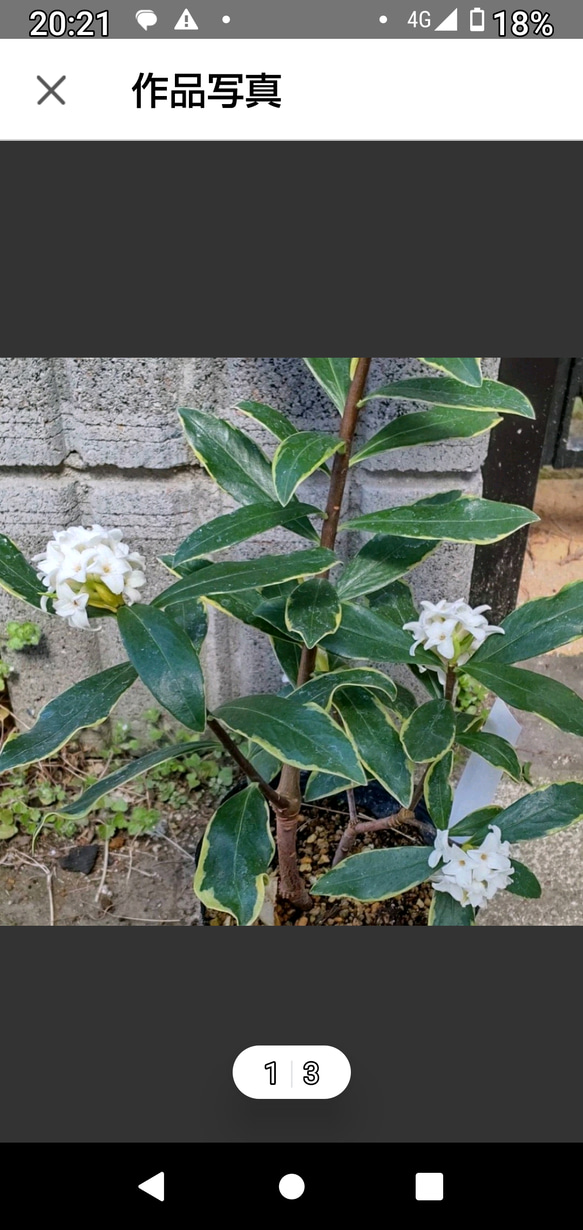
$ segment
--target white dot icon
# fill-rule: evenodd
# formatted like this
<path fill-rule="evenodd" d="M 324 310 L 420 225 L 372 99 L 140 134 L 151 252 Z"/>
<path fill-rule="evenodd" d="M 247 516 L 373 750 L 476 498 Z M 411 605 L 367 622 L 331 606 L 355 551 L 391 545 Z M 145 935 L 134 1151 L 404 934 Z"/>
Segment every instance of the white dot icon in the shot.
<path fill-rule="evenodd" d="M 294 1174 L 287 1174 L 282 1177 L 279 1184 L 279 1189 L 280 1193 L 285 1199 L 294 1200 L 300 1198 L 305 1189 L 305 1184 L 301 1176 Z"/>
<path fill-rule="evenodd" d="M 229 24 L 231 19 L 229 15 L 223 15 L 222 20 L 223 24 Z"/>
<path fill-rule="evenodd" d="M 379 22 L 382 24 L 386 24 L 388 20 L 387 16 L 382 14 L 379 18 Z"/>

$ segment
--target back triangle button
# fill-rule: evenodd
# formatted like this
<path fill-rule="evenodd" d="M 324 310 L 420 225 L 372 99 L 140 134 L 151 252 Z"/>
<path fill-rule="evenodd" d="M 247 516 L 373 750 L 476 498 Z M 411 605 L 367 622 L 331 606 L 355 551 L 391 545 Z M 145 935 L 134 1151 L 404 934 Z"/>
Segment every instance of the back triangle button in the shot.
<path fill-rule="evenodd" d="M 197 24 L 189 11 L 186 7 L 174 27 L 175 30 L 184 31 L 198 30 Z"/>
<path fill-rule="evenodd" d="M 159 1172 L 139 1185 L 139 1190 L 143 1191 L 147 1194 L 162 1202 L 164 1201 L 164 1172 Z"/>

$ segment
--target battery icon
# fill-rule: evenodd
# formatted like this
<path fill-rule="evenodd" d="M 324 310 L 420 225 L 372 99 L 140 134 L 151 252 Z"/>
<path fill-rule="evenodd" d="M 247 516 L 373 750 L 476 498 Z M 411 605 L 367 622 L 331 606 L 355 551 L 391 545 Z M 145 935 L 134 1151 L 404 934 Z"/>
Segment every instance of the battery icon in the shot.
<path fill-rule="evenodd" d="M 476 7 L 470 11 L 470 32 L 485 32 L 485 11 L 480 8 Z"/>

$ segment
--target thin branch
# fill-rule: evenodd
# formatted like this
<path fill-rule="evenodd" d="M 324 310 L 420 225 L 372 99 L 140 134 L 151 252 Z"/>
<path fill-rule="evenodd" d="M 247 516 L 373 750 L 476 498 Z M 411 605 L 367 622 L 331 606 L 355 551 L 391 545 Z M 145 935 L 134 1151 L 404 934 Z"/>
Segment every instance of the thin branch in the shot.
<path fill-rule="evenodd" d="M 195 856 L 188 852 L 185 848 L 180 845 L 174 840 L 170 838 L 164 834 L 160 834 L 161 838 L 180 852 L 188 859 L 191 861 L 195 861 Z"/>
<path fill-rule="evenodd" d="M 51 869 L 46 875 L 47 890 L 49 899 L 49 907 L 50 917 L 49 926 L 55 926 L 55 919 L 54 902 L 52 888 L 52 879 L 53 873 Z"/>
<path fill-rule="evenodd" d="M 123 921 L 127 921 L 143 923 L 150 923 L 158 925 L 182 923 L 183 919 L 155 919 L 138 917 L 121 915 L 109 914 L 108 917 L 112 919 Z"/>
<path fill-rule="evenodd" d="M 359 404 L 364 394 L 371 362 L 371 358 L 359 358 L 355 375 L 349 390 L 342 418 L 339 437 L 344 442 L 344 450 L 335 454 L 333 462 L 324 522 L 321 533 L 320 544 L 322 548 L 333 549 L 335 545 L 354 436 L 361 408 Z M 314 669 L 318 647 L 311 649 L 303 646 L 297 680 L 298 687 L 310 679 Z M 326 578 L 328 572 L 320 574 Z"/>
<path fill-rule="evenodd" d="M 349 815 L 349 821 L 338 844 L 333 858 L 332 867 L 336 866 L 340 862 L 350 853 L 356 844 L 359 818 L 353 788 L 349 788 L 346 792 Z"/>
<path fill-rule="evenodd" d="M 289 809 L 289 801 L 272 788 L 244 755 L 236 744 L 216 719 L 211 718 L 207 721 L 209 727 L 249 779 L 257 784 L 266 800 L 273 806 L 276 811 L 284 813 Z"/>
<path fill-rule="evenodd" d="M 95 898 L 95 902 L 98 903 L 104 888 L 107 874 L 109 857 L 109 840 L 107 839 L 104 844 L 103 866 L 102 873 L 98 889 Z"/>

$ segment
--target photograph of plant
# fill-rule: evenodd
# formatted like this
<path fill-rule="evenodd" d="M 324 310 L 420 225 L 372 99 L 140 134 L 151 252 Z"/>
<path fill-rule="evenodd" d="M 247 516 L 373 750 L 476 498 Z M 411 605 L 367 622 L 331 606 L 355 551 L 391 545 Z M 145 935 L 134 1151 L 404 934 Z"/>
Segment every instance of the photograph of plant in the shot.
<path fill-rule="evenodd" d="M 334 918 L 336 924 L 379 925 L 399 898 L 418 906 L 429 926 L 471 926 L 499 893 L 538 899 L 541 883 L 512 848 L 569 828 L 583 818 L 583 781 L 565 780 L 529 790 L 529 773 L 496 715 L 531 713 L 563 732 L 583 736 L 583 699 L 566 683 L 520 665 L 583 636 L 583 579 L 523 603 L 499 622 L 489 620 L 490 604 L 412 591 L 415 570 L 443 544 L 496 545 L 539 520 L 527 506 L 453 489 L 351 515 L 346 509 L 346 485 L 352 471 L 382 454 L 494 433 L 507 416 L 533 421 L 534 406 L 520 389 L 485 376 L 478 358 L 421 358 L 423 374 L 374 386 L 370 358 L 307 358 L 300 361 L 330 402 L 329 430 L 296 428 L 291 407 L 239 399 L 236 425 L 214 408 L 179 407 L 180 426 L 198 464 L 235 504 L 234 510 L 211 517 L 162 554 L 169 583 L 148 602 L 143 597 L 150 561 L 112 513 L 107 525 L 57 525 L 40 552 L 28 557 L 8 533 L 0 535 L 0 586 L 38 612 L 67 625 L 73 638 L 89 636 L 100 620 L 116 621 L 125 659 L 79 681 L 48 702 L 28 730 L 9 729 L 0 754 L 0 783 L 52 758 L 81 732 L 106 722 L 123 694 L 139 679 L 153 697 L 152 723 L 179 724 L 179 738 L 165 739 L 143 756 L 127 755 L 71 799 L 60 792 L 38 808 L 38 827 L 53 816 L 73 834 L 106 800 L 122 799 L 129 782 L 183 761 L 225 767 L 221 789 L 193 861 L 194 892 L 208 920 L 239 924 L 319 925 Z M 281 685 L 275 692 L 256 690 L 209 706 L 204 644 L 213 610 L 255 631 L 278 660 Z M 478 798 L 456 818 L 455 800 L 460 768 L 469 755 L 525 788 L 509 806 Z M 260 536 L 280 526 L 295 536 L 295 548 L 276 555 L 262 550 Z M 258 540 L 254 558 L 230 560 L 229 549 Z M 248 431 L 253 422 L 268 432 L 273 448 L 263 450 Z M 387 409 L 385 424 L 368 434 L 367 413 Z M 304 486 L 315 475 L 323 500 L 307 499 Z M 8 844 L 18 830 L 7 815 L 0 836 Z M 334 816 L 333 839 L 320 828 L 325 815 Z"/>

